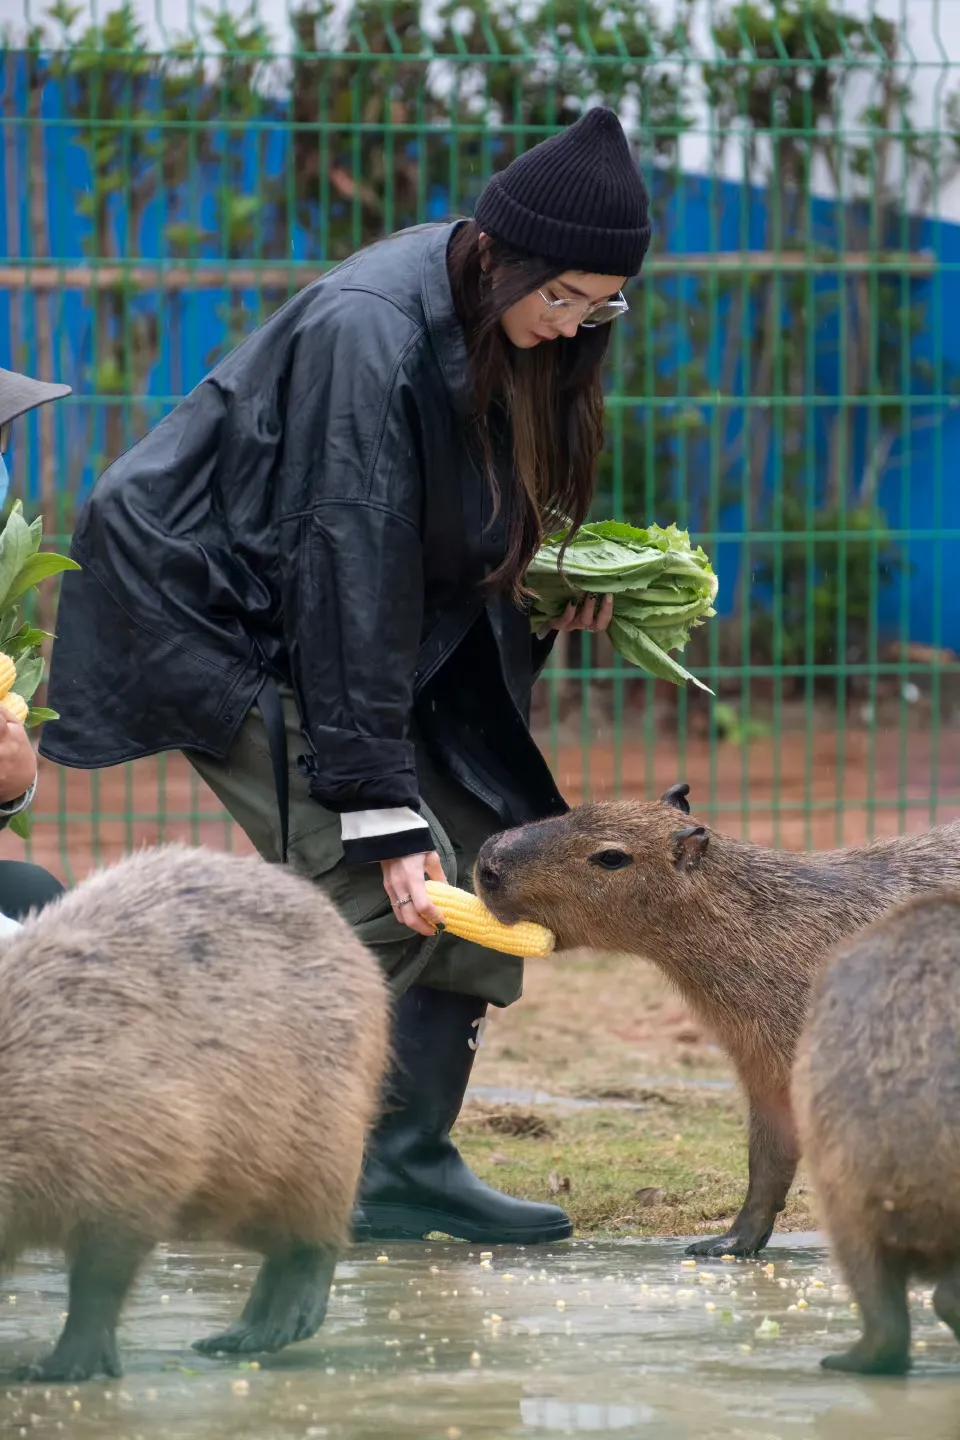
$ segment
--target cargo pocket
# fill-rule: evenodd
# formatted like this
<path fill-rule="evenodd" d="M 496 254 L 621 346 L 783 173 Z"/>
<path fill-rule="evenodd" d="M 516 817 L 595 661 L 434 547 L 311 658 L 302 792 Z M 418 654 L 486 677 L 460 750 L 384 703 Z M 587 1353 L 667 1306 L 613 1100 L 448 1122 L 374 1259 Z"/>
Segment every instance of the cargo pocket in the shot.
<path fill-rule="evenodd" d="M 290 833 L 288 843 L 288 864 L 293 871 L 317 884 L 331 900 L 349 924 L 354 925 L 357 917 L 351 870 L 343 861 L 340 814 L 327 810 L 309 797 L 308 791 L 303 800 L 293 798 L 293 787 L 298 779 L 303 784 L 303 777 L 290 771 L 291 794 Z"/>
<path fill-rule="evenodd" d="M 397 921 L 383 886 L 383 873 L 378 863 L 345 867 L 355 878 L 356 919 L 351 917 L 351 923 L 365 925 L 365 943 L 388 942 L 399 938 L 424 939 Z M 450 839 L 433 811 L 421 801 L 421 813 L 428 824 L 447 879 L 452 884 L 456 884 L 457 862 Z M 368 938 L 368 929 L 373 937 Z"/>

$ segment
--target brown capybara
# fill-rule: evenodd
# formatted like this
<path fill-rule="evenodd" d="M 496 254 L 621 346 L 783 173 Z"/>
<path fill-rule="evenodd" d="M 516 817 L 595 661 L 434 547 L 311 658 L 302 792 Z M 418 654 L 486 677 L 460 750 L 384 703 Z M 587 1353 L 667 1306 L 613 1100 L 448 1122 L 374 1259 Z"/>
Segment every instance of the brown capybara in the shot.
<path fill-rule="evenodd" d="M 960 1337 L 960 892 L 942 892 L 912 899 L 837 948 L 812 988 L 808 1019 L 800 1040 L 793 1080 L 794 1107 L 804 1155 L 813 1175 L 820 1210 L 839 1262 L 860 1308 L 863 1336 L 850 1350 L 824 1358 L 826 1367 L 863 1373 L 904 1373 L 909 1367 L 910 1329 L 906 1288 L 911 1275 L 937 1280 L 933 1301 L 937 1315 Z"/>
<path fill-rule="evenodd" d="M 0 946 L 0 1260 L 8 1267 L 27 1246 L 64 1248 L 69 1262 L 69 1314 L 53 1355 L 30 1371 L 32 1379 L 69 1380 L 120 1373 L 114 1332 L 122 1305 L 140 1264 L 161 1238 L 218 1237 L 261 1253 L 265 1259 L 241 1319 L 224 1333 L 196 1344 L 204 1353 L 272 1351 L 313 1334 L 323 1320 L 337 1252 L 347 1239 L 366 1132 L 378 1106 L 387 1048 L 388 1009 L 385 987 L 374 959 L 315 886 L 289 871 L 257 860 L 173 846 L 146 850 L 82 882 Z"/>
<path fill-rule="evenodd" d="M 729 1052 L 749 1101 L 749 1187 L 743 1207 L 725 1235 L 690 1245 L 692 1255 L 753 1255 L 766 1244 L 795 1174 L 799 1150 L 790 1102 L 790 1071 L 806 1011 L 810 984 L 830 947 L 916 892 L 960 884 L 960 823 L 842 851 L 795 853 L 764 848 L 713 832 L 689 816 L 688 785 L 677 785 L 655 802 L 622 801 L 583 805 L 564 815 L 492 836 L 481 849 L 475 869 L 475 889 L 500 920 L 536 920 L 555 931 L 559 948 L 588 948 L 638 954 L 656 963 Z"/>

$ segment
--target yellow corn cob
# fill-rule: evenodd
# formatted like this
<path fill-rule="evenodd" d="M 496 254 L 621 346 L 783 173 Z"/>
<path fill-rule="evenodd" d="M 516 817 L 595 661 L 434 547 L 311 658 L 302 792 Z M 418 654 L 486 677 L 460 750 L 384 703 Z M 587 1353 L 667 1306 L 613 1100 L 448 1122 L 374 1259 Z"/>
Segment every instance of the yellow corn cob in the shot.
<path fill-rule="evenodd" d="M 426 885 L 427 892 L 443 916 L 445 927 L 455 935 L 485 947 L 522 958 L 544 958 L 553 952 L 556 938 L 548 929 L 534 922 L 523 922 L 506 925 L 497 920 L 477 896 L 445 883 L 427 880 Z"/>
<path fill-rule="evenodd" d="M 29 710 L 27 702 L 18 694 L 11 692 L 0 696 L 0 708 L 12 719 L 22 724 L 26 721 Z"/>
<path fill-rule="evenodd" d="M 16 669 L 14 661 L 6 653 L 0 652 L 0 696 L 5 696 L 10 690 L 16 679 Z"/>

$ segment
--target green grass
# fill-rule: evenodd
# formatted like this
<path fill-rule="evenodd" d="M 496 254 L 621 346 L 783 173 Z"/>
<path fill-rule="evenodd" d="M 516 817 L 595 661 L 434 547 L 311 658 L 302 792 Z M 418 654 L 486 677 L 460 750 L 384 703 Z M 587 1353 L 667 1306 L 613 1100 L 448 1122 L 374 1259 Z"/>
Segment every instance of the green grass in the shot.
<path fill-rule="evenodd" d="M 734 1096 L 706 1096 L 675 1092 L 641 1111 L 597 1110 L 577 1112 L 494 1110 L 472 1104 L 465 1110 L 456 1133 L 463 1155 L 482 1178 L 508 1193 L 525 1198 L 554 1201 L 565 1206 L 580 1236 L 661 1236 L 721 1233 L 738 1210 L 746 1190 L 746 1132 L 741 1109 Z M 804 1187 L 799 1184 L 778 1224 L 783 1229 L 813 1229 L 815 1222 Z"/>

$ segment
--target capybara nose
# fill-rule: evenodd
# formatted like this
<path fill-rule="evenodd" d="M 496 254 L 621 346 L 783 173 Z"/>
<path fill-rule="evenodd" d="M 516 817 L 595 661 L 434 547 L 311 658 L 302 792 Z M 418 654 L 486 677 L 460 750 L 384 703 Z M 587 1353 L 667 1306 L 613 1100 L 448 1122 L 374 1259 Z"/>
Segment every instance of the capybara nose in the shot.
<path fill-rule="evenodd" d="M 488 857 L 479 862 L 477 869 L 478 880 L 482 888 L 490 893 L 496 891 L 501 886 L 502 876 L 499 866 Z"/>

